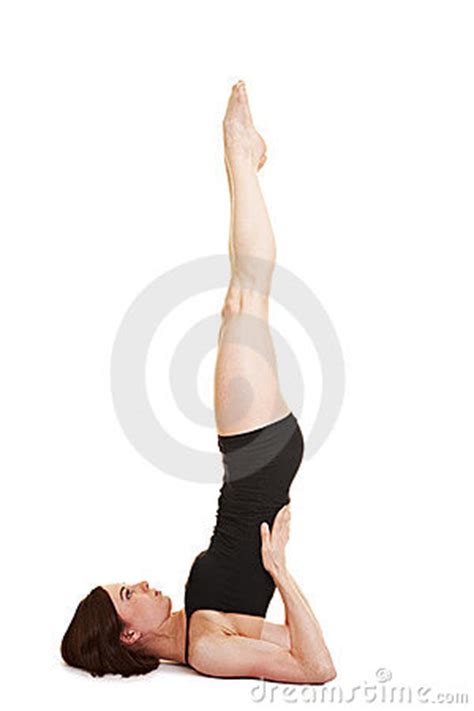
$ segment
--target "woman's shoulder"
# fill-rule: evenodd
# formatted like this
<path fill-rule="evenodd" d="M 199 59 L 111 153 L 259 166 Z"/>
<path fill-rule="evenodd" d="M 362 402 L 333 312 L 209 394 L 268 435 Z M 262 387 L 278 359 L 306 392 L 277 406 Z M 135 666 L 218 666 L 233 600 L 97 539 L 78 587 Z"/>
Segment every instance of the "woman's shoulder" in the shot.
<path fill-rule="evenodd" d="M 240 615 L 207 608 L 205 609 L 198 609 L 193 612 L 189 618 L 188 622 L 189 628 L 189 638 L 191 642 L 191 635 L 194 641 L 206 634 L 240 634 L 239 621 Z"/>
<path fill-rule="evenodd" d="M 238 622 L 234 614 L 211 609 L 198 609 L 191 614 L 188 620 L 188 662 L 192 666 L 193 653 L 210 637 L 217 636 L 231 636 L 240 634 Z"/>
<path fill-rule="evenodd" d="M 270 642 L 286 649 L 290 648 L 290 637 L 288 627 L 284 624 L 278 624 L 271 622 L 260 616 L 242 613 L 225 612 L 209 609 L 200 609 L 193 612 L 190 619 L 190 629 L 188 659 L 192 661 L 192 653 L 196 654 L 198 650 L 206 647 L 206 641 L 217 636 L 221 638 L 235 636 Z"/>
<path fill-rule="evenodd" d="M 196 611 L 192 614 L 192 627 L 191 631 L 192 641 L 189 648 L 188 664 L 198 672 L 210 676 L 241 677 L 270 674 L 269 678 L 277 680 L 279 674 L 301 675 L 296 660 L 291 656 L 290 647 L 289 631 L 286 625 L 279 625 L 268 622 L 262 617 L 238 613 L 230 613 L 207 609 Z"/>
<path fill-rule="evenodd" d="M 188 658 L 192 660 L 192 652 L 196 653 L 197 649 L 203 647 L 209 638 L 238 636 L 246 638 L 271 642 L 281 647 L 289 649 L 290 645 L 289 628 L 284 624 L 278 624 L 271 622 L 260 616 L 242 613 L 225 612 L 209 609 L 200 609 L 193 612 L 190 619 Z"/>

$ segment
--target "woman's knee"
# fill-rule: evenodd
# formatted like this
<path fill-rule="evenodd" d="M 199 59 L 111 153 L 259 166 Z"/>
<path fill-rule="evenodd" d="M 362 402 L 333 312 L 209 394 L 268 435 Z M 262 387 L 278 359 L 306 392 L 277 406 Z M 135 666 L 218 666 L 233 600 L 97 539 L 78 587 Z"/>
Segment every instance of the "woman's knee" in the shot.
<path fill-rule="evenodd" d="M 221 311 L 221 316 L 223 320 L 240 315 L 248 315 L 260 318 L 268 318 L 268 310 L 269 298 L 268 294 L 252 288 L 234 287 L 228 291 L 228 292 Z"/>

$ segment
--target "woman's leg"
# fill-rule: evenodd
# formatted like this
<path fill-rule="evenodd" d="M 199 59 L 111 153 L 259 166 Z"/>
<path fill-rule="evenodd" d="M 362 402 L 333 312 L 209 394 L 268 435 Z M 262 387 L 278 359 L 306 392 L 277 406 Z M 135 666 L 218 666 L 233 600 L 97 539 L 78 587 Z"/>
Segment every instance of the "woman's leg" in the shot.
<path fill-rule="evenodd" d="M 240 82 L 233 87 L 224 122 L 225 160 L 231 199 L 231 214 L 229 244 L 229 254 L 231 266 L 231 278 L 221 313 L 222 319 L 219 335 L 214 384 L 214 405 L 217 431 L 221 435 L 231 435 L 255 429 L 285 417 L 291 411 L 280 392 L 276 358 L 268 322 L 269 297 L 276 255 L 276 245 L 270 221 L 256 173 L 266 160 L 265 144 L 253 126 L 244 83 Z"/>

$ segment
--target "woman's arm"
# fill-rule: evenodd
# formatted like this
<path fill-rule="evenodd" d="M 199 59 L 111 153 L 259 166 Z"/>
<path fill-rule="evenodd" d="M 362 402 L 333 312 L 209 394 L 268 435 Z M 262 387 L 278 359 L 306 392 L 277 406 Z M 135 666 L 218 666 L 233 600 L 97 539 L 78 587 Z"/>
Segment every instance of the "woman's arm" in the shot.
<path fill-rule="evenodd" d="M 229 637 L 218 630 L 202 635 L 195 643 L 189 657 L 190 664 L 199 672 L 213 676 L 236 677 L 254 677 L 283 682 L 322 683 L 332 680 L 336 675 L 333 663 L 324 641 L 320 626 L 307 602 L 286 567 L 284 552 L 289 533 L 289 517 L 287 507 L 283 507 L 276 516 L 271 535 L 265 525 L 261 526 L 262 544 L 262 558 L 264 566 L 272 576 L 284 602 L 289 632 L 290 648 L 286 649 L 268 641 L 236 636 Z"/>
<path fill-rule="evenodd" d="M 321 627 L 311 608 L 305 599 L 294 579 L 287 569 L 275 575 L 274 580 L 282 598 L 285 606 L 287 624 L 290 638 L 290 650 L 293 656 L 300 664 L 306 670 L 311 674 L 315 673 L 317 677 L 323 677 L 326 681 L 335 678 L 336 673 L 330 653 L 325 643 Z"/>
<path fill-rule="evenodd" d="M 271 622 L 264 618 L 259 616 L 241 613 L 230 613 L 226 612 L 225 616 L 230 622 L 234 622 L 239 631 L 238 634 L 249 638 L 271 642 L 281 647 L 288 649 L 290 648 L 290 637 L 288 627 L 284 624 L 279 624 Z"/>
<path fill-rule="evenodd" d="M 291 516 L 289 503 L 279 511 L 275 519 L 271 534 L 267 523 L 262 523 L 261 527 L 262 543 L 262 558 L 265 569 L 271 574 L 285 606 L 285 623 L 288 627 L 290 636 L 290 649 L 293 655 L 303 667 L 333 678 L 336 674 L 332 659 L 324 640 L 321 628 L 307 600 L 301 591 L 296 582 L 287 569 L 285 557 L 285 550 L 289 537 L 290 522 Z"/>
<path fill-rule="evenodd" d="M 189 652 L 188 662 L 196 671 L 209 676 L 238 678 L 247 677 L 265 679 L 280 682 L 314 684 L 324 683 L 333 679 L 335 675 L 324 674 L 322 670 L 304 667 L 292 654 L 290 650 L 267 641 L 238 636 L 226 636 L 218 631 L 200 636 Z"/>

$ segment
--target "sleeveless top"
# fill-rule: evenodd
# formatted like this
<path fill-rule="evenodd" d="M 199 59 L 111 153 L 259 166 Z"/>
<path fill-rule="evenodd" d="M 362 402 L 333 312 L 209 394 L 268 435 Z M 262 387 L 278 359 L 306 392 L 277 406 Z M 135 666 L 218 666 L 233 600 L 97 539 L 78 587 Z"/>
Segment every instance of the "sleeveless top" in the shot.
<path fill-rule="evenodd" d="M 199 608 L 256 615 L 264 618 L 275 589 L 274 581 L 263 565 L 261 558 L 261 540 L 260 523 L 267 520 L 270 528 L 279 509 L 290 501 L 289 490 L 303 457 L 305 443 L 294 413 L 290 412 L 284 418 L 248 432 L 225 436 L 218 435 L 218 445 L 222 455 L 224 470 L 223 482 L 220 488 L 216 521 L 208 548 L 198 553 L 193 561 L 185 586 L 185 610 L 186 622 L 185 645 L 185 662 L 189 665 L 189 626 L 192 613 Z"/>

